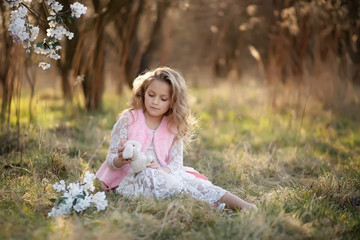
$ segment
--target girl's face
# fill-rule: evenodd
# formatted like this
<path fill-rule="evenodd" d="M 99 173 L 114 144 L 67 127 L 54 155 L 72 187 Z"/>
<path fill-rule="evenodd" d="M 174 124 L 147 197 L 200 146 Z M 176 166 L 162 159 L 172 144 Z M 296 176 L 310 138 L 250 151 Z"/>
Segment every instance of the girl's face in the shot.
<path fill-rule="evenodd" d="M 148 87 L 145 93 L 145 110 L 150 116 L 155 117 L 161 117 L 169 110 L 171 98 L 170 100 L 170 87 L 168 83 L 163 81 L 155 80 L 153 80 Z"/>

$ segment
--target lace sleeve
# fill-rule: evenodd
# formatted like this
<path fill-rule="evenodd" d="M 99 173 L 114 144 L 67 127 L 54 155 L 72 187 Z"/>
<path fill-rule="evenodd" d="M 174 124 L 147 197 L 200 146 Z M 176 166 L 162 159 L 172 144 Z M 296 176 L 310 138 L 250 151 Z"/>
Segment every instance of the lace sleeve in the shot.
<path fill-rule="evenodd" d="M 169 160 L 169 164 L 166 166 L 169 167 L 172 172 L 183 167 L 183 139 L 180 138 L 175 140 L 174 141 L 170 149 Z"/>
<path fill-rule="evenodd" d="M 127 139 L 128 127 L 128 118 L 126 114 L 123 114 L 115 124 L 112 130 L 111 135 L 110 144 L 107 156 L 106 158 L 106 162 L 109 168 L 114 169 L 121 169 L 116 167 L 115 166 L 113 162 L 114 158 L 117 157 L 118 153 L 118 149 L 120 145 L 121 139 L 122 139 L 125 143 Z"/>

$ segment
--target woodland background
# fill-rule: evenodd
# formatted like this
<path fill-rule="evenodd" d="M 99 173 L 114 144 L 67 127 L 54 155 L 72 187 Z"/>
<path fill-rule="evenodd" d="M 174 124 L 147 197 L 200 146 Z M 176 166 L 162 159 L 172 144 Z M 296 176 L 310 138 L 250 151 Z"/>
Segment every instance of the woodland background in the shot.
<path fill-rule="evenodd" d="M 13 239 L 31 238 L 38 239 L 112 239 L 117 236 L 126 239 L 239 239 L 319 239 L 330 238 L 341 239 L 358 238 L 360 226 L 360 56 L 360 3 L 356 0 L 270 0 L 266 1 L 252 0 L 82 0 L 83 4 L 88 7 L 87 13 L 68 26 L 75 36 L 71 41 L 62 41 L 61 60 L 51 62 L 51 69 L 44 71 L 36 65 L 43 59 L 35 54 L 26 54 L 24 49 L 13 41 L 7 30 L 10 12 L 0 1 L 0 77 L 1 87 L 0 186 L 0 238 Z M 186 197 L 162 200 L 146 199 L 130 200 L 112 193 L 108 194 L 110 205 L 108 210 L 50 219 L 46 215 L 53 205 L 48 199 L 56 195 L 51 186 L 61 179 L 76 181 L 88 170 L 95 172 L 105 158 L 111 130 L 117 116 L 126 106 L 133 79 L 144 70 L 163 65 L 173 67 L 184 75 L 188 83 L 192 110 L 200 122 L 196 140 L 185 155 L 185 163 L 198 169 L 215 183 L 258 205 L 259 212 L 246 214 L 231 211 L 217 212 L 206 204 Z M 31 6 L 39 12 L 45 13 L 38 1 L 32 1 Z M 67 8 L 73 1 L 58 1 Z"/>
<path fill-rule="evenodd" d="M 40 57 L 24 54 L 23 48 L 14 42 L 6 29 L 10 13 L 1 2 L 1 74 L 2 106 L 1 111 L 2 121 L 10 119 L 9 109 L 14 95 L 22 87 L 29 87 L 33 96 L 40 78 L 47 76 L 46 83 L 54 79 L 60 82 L 59 95 L 67 102 L 72 103 L 75 94 L 74 83 L 79 75 L 85 77 L 81 84 L 81 93 L 84 99 L 84 108 L 90 110 L 100 109 L 106 81 L 120 94 L 124 87 L 131 87 L 133 78 L 147 69 L 162 65 L 168 65 L 179 70 L 194 84 L 203 83 L 216 83 L 220 81 L 247 81 L 245 77 L 249 74 L 258 81 L 276 89 L 278 85 L 294 86 L 294 93 L 311 85 L 311 93 L 330 106 L 341 104 L 348 105 L 357 100 L 349 98 L 353 85 L 359 84 L 359 43 L 359 3 L 355 1 L 327 1 L 323 0 L 305 1 L 230 1 L 200 1 L 172 1 L 160 0 L 112 1 L 96 0 L 82 2 L 89 8 L 85 18 L 71 23 L 70 29 L 78 37 L 63 43 L 62 60 L 54 62 L 51 70 L 43 73 L 35 66 Z M 41 4 L 33 0 L 32 6 L 41 13 Z M 66 10 L 71 1 L 61 1 Z M 38 21 L 38 25 L 45 27 L 43 22 Z M 276 95 L 272 100 L 276 106 Z"/>

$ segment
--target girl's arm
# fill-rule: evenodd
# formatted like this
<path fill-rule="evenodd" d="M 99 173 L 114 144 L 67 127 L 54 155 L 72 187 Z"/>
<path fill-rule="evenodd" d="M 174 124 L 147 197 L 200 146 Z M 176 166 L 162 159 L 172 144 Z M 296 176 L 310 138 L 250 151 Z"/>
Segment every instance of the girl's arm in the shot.
<path fill-rule="evenodd" d="M 125 165 L 124 161 L 121 160 L 124 160 L 119 158 L 119 149 L 123 148 L 122 147 L 122 144 L 127 141 L 128 125 L 128 118 L 126 114 L 123 114 L 116 123 L 113 128 L 111 134 L 110 144 L 108 152 L 106 159 L 106 162 L 109 168 L 114 169 L 119 169 Z"/>
<path fill-rule="evenodd" d="M 170 149 L 169 158 L 169 164 L 165 167 L 169 168 L 170 171 L 174 171 L 183 167 L 183 140 L 182 138 L 179 138 L 175 139 Z"/>

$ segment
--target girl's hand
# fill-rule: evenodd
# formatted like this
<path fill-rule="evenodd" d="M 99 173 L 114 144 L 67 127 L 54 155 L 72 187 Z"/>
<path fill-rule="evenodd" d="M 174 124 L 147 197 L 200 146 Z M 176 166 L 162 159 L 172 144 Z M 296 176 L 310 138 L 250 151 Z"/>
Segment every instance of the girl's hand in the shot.
<path fill-rule="evenodd" d="M 120 168 L 126 164 L 130 163 L 132 161 L 131 157 L 130 159 L 124 159 L 122 155 L 123 154 L 124 146 L 124 142 L 125 141 L 121 140 L 119 149 L 118 150 L 118 154 L 116 158 L 115 158 L 113 162 L 115 166 L 115 167 Z"/>
<path fill-rule="evenodd" d="M 154 160 L 153 160 L 148 167 L 155 169 L 159 169 L 158 170 L 160 169 L 160 165 Z"/>
<path fill-rule="evenodd" d="M 168 173 L 170 173 L 170 169 L 169 168 L 164 166 L 160 166 L 157 162 L 153 160 L 148 167 L 155 169 L 161 170 L 159 169 L 161 169 Z"/>

